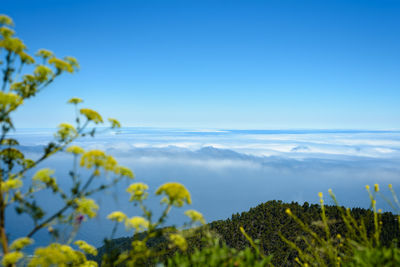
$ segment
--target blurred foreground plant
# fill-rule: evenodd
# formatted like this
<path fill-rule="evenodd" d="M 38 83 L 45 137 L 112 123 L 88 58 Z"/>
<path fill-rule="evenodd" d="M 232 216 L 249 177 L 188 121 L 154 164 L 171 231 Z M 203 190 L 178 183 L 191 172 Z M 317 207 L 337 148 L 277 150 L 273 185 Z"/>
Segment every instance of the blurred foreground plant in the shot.
<path fill-rule="evenodd" d="M 373 216 L 373 229 L 371 230 L 366 226 L 366 222 L 362 219 L 356 220 L 352 215 L 349 208 L 345 209 L 340 206 L 332 190 L 329 190 L 329 194 L 335 204 L 346 227 L 346 233 L 334 235 L 331 232 L 331 223 L 325 213 L 323 194 L 319 193 L 322 221 L 319 225 L 325 234 L 321 235 L 313 230 L 288 209 L 285 211 L 303 230 L 305 235 L 299 237 L 299 242 L 294 242 L 281 235 L 281 238 L 293 249 L 297 251 L 298 256 L 295 260 L 299 266 L 400 266 L 400 250 L 397 246 L 398 240 L 394 240 L 389 247 L 382 245 L 381 241 L 382 219 L 382 210 L 377 210 L 376 203 L 376 195 L 380 195 L 394 210 L 397 215 L 397 219 L 398 227 L 400 227 L 400 217 L 399 215 L 400 205 L 396 195 L 391 184 L 389 187 L 393 198 L 393 202 L 380 193 L 379 186 L 375 183 L 373 193 L 367 184 L 366 189 L 370 199 Z"/>

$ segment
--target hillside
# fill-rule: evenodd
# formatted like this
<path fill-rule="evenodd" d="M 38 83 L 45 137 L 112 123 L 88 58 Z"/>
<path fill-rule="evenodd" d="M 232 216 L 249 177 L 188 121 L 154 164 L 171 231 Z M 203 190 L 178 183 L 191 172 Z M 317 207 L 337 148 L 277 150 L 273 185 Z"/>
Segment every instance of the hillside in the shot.
<path fill-rule="evenodd" d="M 302 206 L 295 202 L 289 203 L 274 200 L 259 205 L 245 212 L 234 214 L 229 219 L 210 222 L 209 227 L 229 246 L 241 250 L 245 248 L 249 245 L 242 233 L 240 232 L 239 227 L 242 226 L 249 235 L 254 239 L 258 239 L 261 247 L 265 254 L 273 254 L 273 264 L 280 266 L 291 266 L 298 253 L 292 249 L 280 238 L 279 233 L 292 241 L 297 241 L 298 237 L 305 234 L 303 230 L 292 219 L 288 217 L 285 211 L 288 208 L 305 223 L 318 233 L 322 234 L 320 214 L 321 210 L 319 205 L 304 203 Z M 382 226 L 381 241 L 383 245 L 388 246 L 393 242 L 398 242 L 400 234 L 396 216 L 388 212 L 381 214 Z M 346 228 L 341 218 L 339 210 L 336 206 L 326 206 L 326 214 L 329 220 L 332 237 L 338 234 L 346 237 Z M 354 208 L 350 210 L 353 217 L 358 221 L 363 221 L 368 233 L 372 232 L 374 226 L 373 221 L 373 211 L 360 208 Z M 113 239 L 112 242 L 113 246 L 121 251 L 128 250 L 133 239 L 129 237 Z M 189 251 L 202 246 L 200 235 L 189 239 Z M 100 255 L 104 253 L 105 249 L 104 246 L 99 249 Z M 161 244 L 161 240 L 153 240 L 154 244 Z M 97 256 L 97 261 L 101 258 Z"/>

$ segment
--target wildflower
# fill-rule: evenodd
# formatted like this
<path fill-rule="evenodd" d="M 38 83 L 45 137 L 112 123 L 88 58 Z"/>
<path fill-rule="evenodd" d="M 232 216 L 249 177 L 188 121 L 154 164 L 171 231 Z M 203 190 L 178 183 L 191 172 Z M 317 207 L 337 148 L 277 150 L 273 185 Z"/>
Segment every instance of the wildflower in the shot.
<path fill-rule="evenodd" d="M 137 216 L 134 216 L 134 217 L 126 219 L 125 221 L 125 225 L 127 229 L 133 228 L 138 232 L 148 229 L 148 228 L 150 224 L 145 218 Z"/>
<path fill-rule="evenodd" d="M 121 128 L 121 125 L 119 121 L 115 119 L 111 118 L 108 118 L 108 120 L 111 124 L 111 128 Z"/>
<path fill-rule="evenodd" d="M 74 69 L 72 65 L 69 62 L 53 57 L 48 60 L 48 62 L 49 64 L 54 66 L 57 70 L 59 73 L 65 71 L 70 72 L 68 73 L 73 73 Z"/>
<path fill-rule="evenodd" d="M 65 58 L 64 56 L 64 60 L 70 64 L 75 70 L 79 69 L 79 64 L 76 58 L 70 56 L 66 56 Z"/>
<path fill-rule="evenodd" d="M 323 197 L 323 193 L 321 192 L 319 192 L 318 195 L 321 200 Z"/>
<path fill-rule="evenodd" d="M 34 58 L 30 56 L 30 55 L 23 51 L 22 51 L 19 53 L 18 54 L 22 63 L 28 64 L 32 64 L 36 62 L 35 61 Z"/>
<path fill-rule="evenodd" d="M 392 189 L 392 184 L 390 184 L 388 185 L 389 189 Z"/>
<path fill-rule="evenodd" d="M 178 234 L 170 234 L 169 238 L 174 245 L 178 247 L 183 251 L 185 251 L 187 248 L 187 243 L 186 239 L 182 236 Z"/>
<path fill-rule="evenodd" d="M 80 98 L 74 97 L 75 98 L 71 98 L 67 103 L 74 104 L 82 103 L 84 101 Z"/>
<path fill-rule="evenodd" d="M 22 252 L 18 251 L 13 251 L 15 252 L 12 252 L 5 254 L 2 260 L 3 267 L 4 266 L 10 266 L 16 264 L 22 257 L 23 259 L 24 254 Z"/>
<path fill-rule="evenodd" d="M 54 75 L 53 74 L 53 72 L 49 67 L 42 65 L 38 65 L 35 69 L 34 71 L 35 77 L 39 82 L 43 82 L 48 80 L 50 76 Z"/>
<path fill-rule="evenodd" d="M 113 212 L 107 216 L 107 219 L 118 222 L 122 222 L 126 220 L 127 218 L 127 217 L 124 213 L 119 211 L 114 211 L 116 212 Z"/>
<path fill-rule="evenodd" d="M 58 130 L 56 134 L 55 133 L 55 137 L 61 141 L 64 141 L 68 139 L 72 138 L 77 135 L 77 132 L 74 126 L 71 125 L 66 123 L 62 123 L 58 126 Z"/>
<path fill-rule="evenodd" d="M 0 29 L 0 33 L 4 38 L 8 38 L 13 36 L 15 34 L 14 30 L 11 29 L 7 27 L 3 26 Z"/>
<path fill-rule="evenodd" d="M 365 186 L 365 187 L 368 192 L 370 190 L 370 186 L 368 185 Z"/>
<path fill-rule="evenodd" d="M 2 14 L 0 16 L 0 24 L 9 25 L 9 26 L 13 26 L 14 24 L 11 18 L 6 15 Z"/>
<path fill-rule="evenodd" d="M 97 112 L 93 110 L 89 109 L 80 109 L 80 113 L 86 117 L 88 121 L 92 121 L 96 124 L 101 123 L 103 123 L 103 120 L 100 114 Z"/>
<path fill-rule="evenodd" d="M 204 225 L 206 223 L 203 216 L 200 212 L 193 210 L 187 210 L 185 213 L 185 215 L 189 217 L 193 222 L 199 222 Z"/>
<path fill-rule="evenodd" d="M 290 209 L 288 208 L 285 210 L 286 214 L 291 215 L 292 215 L 292 213 Z"/>
<path fill-rule="evenodd" d="M 79 225 L 83 222 L 84 218 L 84 215 L 80 214 L 78 215 L 77 215 L 75 219 L 75 223 Z"/>
<path fill-rule="evenodd" d="M 77 241 L 73 243 L 79 247 L 79 249 L 80 249 L 86 253 L 86 254 L 90 254 L 96 256 L 98 252 L 97 253 L 97 249 L 94 246 L 90 245 L 84 241 L 82 240 L 77 240 Z"/>
<path fill-rule="evenodd" d="M 120 166 L 116 168 L 116 173 L 122 176 L 129 177 L 127 178 L 134 179 L 134 175 L 132 171 L 128 168 L 126 167 Z"/>
<path fill-rule="evenodd" d="M 40 51 L 39 49 L 35 55 L 39 57 L 43 57 L 41 58 L 46 59 L 53 57 L 54 56 L 53 52 L 50 51 L 45 49 L 40 49 Z"/>
<path fill-rule="evenodd" d="M 41 266 L 81 266 L 82 263 L 86 261 L 85 255 L 81 252 L 73 250 L 70 246 L 66 245 L 62 245 L 57 243 L 53 243 L 46 247 L 41 247 L 36 249 L 34 255 L 28 264 L 28 267 Z"/>
<path fill-rule="evenodd" d="M 167 183 L 163 185 L 162 185 L 157 189 L 156 194 L 159 195 L 164 194 L 167 196 L 161 201 L 178 207 L 184 206 L 183 205 L 185 201 L 187 204 L 191 204 L 191 197 L 189 192 L 182 184 L 178 183 Z"/>
<path fill-rule="evenodd" d="M 77 205 L 76 210 L 76 211 L 88 216 L 90 218 L 92 218 L 96 216 L 97 215 L 97 211 L 99 208 L 97 204 L 96 204 L 94 200 L 86 198 L 80 198 L 75 200 L 75 204 Z"/>
<path fill-rule="evenodd" d="M 149 193 L 145 192 L 148 188 L 148 185 L 147 185 L 143 183 L 133 183 L 135 184 L 131 184 L 125 191 L 132 195 L 129 201 L 141 201 L 147 198 L 148 194 Z"/>
<path fill-rule="evenodd" d="M 375 192 L 378 192 L 379 190 L 379 185 L 378 184 L 374 184 L 374 188 Z"/>
<path fill-rule="evenodd" d="M 1 184 L 1 188 L 4 192 L 8 192 L 10 190 L 16 189 L 22 187 L 23 183 L 20 179 L 12 179 L 12 178 L 3 182 L 2 180 Z"/>
<path fill-rule="evenodd" d="M 83 154 L 81 158 L 80 165 L 89 169 L 93 167 L 97 168 L 102 167 L 107 171 L 112 171 L 116 172 L 120 169 L 117 168 L 117 161 L 111 156 L 106 155 L 103 151 L 99 150 L 90 150 Z"/>
<path fill-rule="evenodd" d="M 29 245 L 33 243 L 33 239 L 31 239 L 27 237 L 22 237 L 24 238 L 19 238 L 12 242 L 11 246 L 10 244 L 10 249 L 12 250 L 16 250 L 18 251 Z"/>
<path fill-rule="evenodd" d="M 18 95 L 13 93 L 7 93 L 0 91 L 0 110 L 5 113 L 8 113 L 14 110 L 20 105 L 23 103 L 23 99 Z"/>
<path fill-rule="evenodd" d="M 77 155 L 80 154 L 83 154 L 85 152 L 84 149 L 78 146 L 74 145 L 71 146 L 66 149 L 67 152 Z"/>
<path fill-rule="evenodd" d="M 54 170 L 52 170 L 48 168 L 44 168 L 36 172 L 34 176 L 33 177 L 33 181 L 38 181 L 43 183 L 48 187 L 53 189 L 53 193 L 54 192 L 58 191 L 58 186 L 56 182 L 56 179 L 53 177 L 51 176 L 54 174 Z"/>

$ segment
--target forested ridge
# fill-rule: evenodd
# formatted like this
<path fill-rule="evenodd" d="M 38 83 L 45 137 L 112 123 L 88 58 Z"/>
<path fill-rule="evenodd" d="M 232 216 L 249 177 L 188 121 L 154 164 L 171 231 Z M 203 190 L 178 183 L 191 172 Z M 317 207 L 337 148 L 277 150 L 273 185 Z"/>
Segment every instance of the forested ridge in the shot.
<path fill-rule="evenodd" d="M 279 266 L 288 266 L 293 265 L 295 259 L 298 255 L 294 249 L 290 248 L 288 244 L 281 239 L 280 234 L 289 240 L 298 243 L 301 248 L 303 246 L 300 237 L 307 235 L 298 224 L 287 215 L 285 211 L 288 209 L 301 220 L 317 233 L 323 235 L 323 230 L 321 218 L 321 205 L 305 203 L 301 205 L 295 202 L 289 203 L 273 200 L 259 205 L 245 212 L 233 214 L 229 219 L 210 222 L 208 226 L 218 237 L 230 247 L 240 250 L 249 247 L 249 243 L 239 229 L 242 226 L 250 237 L 258 241 L 259 246 L 266 255 L 273 255 L 272 264 Z M 397 216 L 389 212 L 385 212 L 379 215 L 382 222 L 381 241 L 382 246 L 389 246 L 393 244 L 399 245 L 399 238 L 400 234 Z M 342 219 L 339 208 L 335 206 L 325 206 L 325 210 L 332 236 L 336 236 L 339 234 L 345 238 L 347 233 L 347 229 Z M 372 233 L 374 229 L 374 214 L 372 210 L 360 208 L 351 208 L 350 212 L 354 219 L 364 224 L 368 233 Z M 113 247 L 121 251 L 130 249 L 133 238 L 131 237 L 112 239 Z M 188 253 L 203 246 L 201 239 L 201 231 L 197 231 L 197 234 L 188 239 L 189 248 Z M 150 241 L 154 244 L 163 244 L 162 239 Z M 104 247 L 99 249 L 100 255 L 104 253 Z"/>

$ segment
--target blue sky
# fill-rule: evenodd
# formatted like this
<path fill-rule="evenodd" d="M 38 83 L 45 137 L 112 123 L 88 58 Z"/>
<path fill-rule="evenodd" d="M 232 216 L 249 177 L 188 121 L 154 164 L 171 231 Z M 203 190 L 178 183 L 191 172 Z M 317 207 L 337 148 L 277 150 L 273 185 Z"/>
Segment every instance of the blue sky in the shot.
<path fill-rule="evenodd" d="M 119 118 L 125 126 L 262 129 L 285 128 L 399 129 L 400 119 L 398 103 L 400 98 L 400 1 L 394 1 L 218 1 L 70 1 L 36 1 L 2 0 L 2 12 L 15 19 L 17 33 L 33 52 L 40 48 L 52 49 L 58 56 L 73 55 L 81 62 L 81 70 L 75 75 L 62 77 L 37 98 L 30 101 L 17 113 L 15 119 L 17 127 L 54 127 L 62 121 L 72 121 L 72 109 L 64 103 L 72 96 L 84 98 L 86 106 L 94 108 L 106 116 Z"/>

